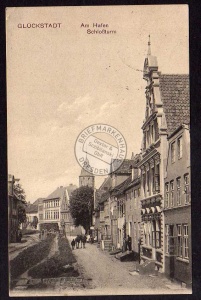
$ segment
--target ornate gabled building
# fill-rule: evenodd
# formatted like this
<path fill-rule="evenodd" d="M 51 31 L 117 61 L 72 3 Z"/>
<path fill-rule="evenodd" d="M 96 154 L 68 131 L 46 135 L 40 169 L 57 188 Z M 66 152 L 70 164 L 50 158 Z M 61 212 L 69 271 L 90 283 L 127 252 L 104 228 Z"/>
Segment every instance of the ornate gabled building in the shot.
<path fill-rule="evenodd" d="M 168 138 L 179 125 L 189 121 L 188 107 L 189 105 L 188 88 L 188 75 L 183 75 L 161 74 L 158 69 L 157 57 L 151 55 L 150 42 L 149 40 L 147 57 L 145 59 L 143 77 L 147 82 L 145 90 L 146 104 L 145 118 L 142 127 L 143 133 L 142 152 L 142 156 L 138 166 L 141 170 L 141 212 L 142 216 L 141 237 L 141 263 L 149 260 L 155 262 L 155 268 L 162 272 L 165 270 L 165 251 L 164 232 L 165 228 L 164 211 L 164 180 L 166 173 L 166 165 L 168 153 Z"/>

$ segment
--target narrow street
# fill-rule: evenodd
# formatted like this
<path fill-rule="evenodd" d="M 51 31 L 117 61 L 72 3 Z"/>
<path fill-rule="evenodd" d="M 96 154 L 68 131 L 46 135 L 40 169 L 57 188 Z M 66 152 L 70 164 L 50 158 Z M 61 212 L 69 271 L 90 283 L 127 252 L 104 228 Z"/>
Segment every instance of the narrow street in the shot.
<path fill-rule="evenodd" d="M 162 294 L 173 293 L 184 294 L 189 292 L 187 290 L 182 288 L 177 285 L 172 284 L 169 280 L 165 278 L 160 276 L 156 277 L 151 277 L 147 275 L 130 275 L 129 272 L 135 270 L 135 262 L 121 262 L 107 252 L 98 249 L 96 244 L 90 245 L 92 244 L 87 243 L 85 249 L 82 248 L 76 249 L 73 252 L 76 258 L 79 265 L 83 271 L 84 275 L 91 281 L 91 290 L 88 294 L 100 294 L 104 295 L 125 294 Z M 72 237 L 68 237 L 68 238 L 71 243 Z M 172 285 L 171 289 L 167 286 Z"/>

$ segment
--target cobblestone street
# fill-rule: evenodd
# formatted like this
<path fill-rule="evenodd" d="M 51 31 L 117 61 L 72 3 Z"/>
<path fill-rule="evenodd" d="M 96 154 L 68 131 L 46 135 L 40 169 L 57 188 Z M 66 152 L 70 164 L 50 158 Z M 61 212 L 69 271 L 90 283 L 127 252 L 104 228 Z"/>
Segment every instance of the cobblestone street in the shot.
<path fill-rule="evenodd" d="M 135 262 L 121 262 L 107 252 L 98 249 L 96 244 L 90 245 L 92 244 L 87 243 L 85 249 L 82 248 L 76 249 L 73 252 L 82 271 L 85 277 L 91 280 L 91 289 L 80 292 L 89 295 L 95 294 L 99 295 L 130 294 L 185 294 L 190 293 L 190 290 L 185 289 L 180 286 L 176 284 L 171 283 L 169 280 L 162 276 L 154 277 L 143 275 L 130 275 L 129 272 L 135 270 Z M 68 237 L 69 241 L 71 241 L 73 237 Z"/>
<path fill-rule="evenodd" d="M 129 295 L 152 294 L 190 294 L 192 290 L 183 288 L 178 284 L 170 282 L 168 279 L 161 275 L 152 277 L 147 275 L 140 275 L 136 272 L 132 272 L 136 269 L 138 263 L 133 261 L 122 262 L 107 252 L 97 248 L 97 244 L 86 243 L 86 248 L 81 248 L 73 250 L 73 253 L 77 261 L 76 265 L 79 270 L 80 276 L 79 278 L 65 278 L 35 279 L 29 278 L 29 285 L 32 281 L 36 284 L 40 282 L 47 284 L 46 288 L 41 290 L 37 288 L 34 292 L 35 295 L 71 295 L 75 296 L 84 295 Z M 22 295 L 32 295 L 33 291 L 29 290 L 23 291 L 23 287 L 18 288 L 10 294 L 14 296 Z M 57 250 L 58 244 L 57 239 L 55 238 L 50 252 L 48 257 L 52 255 Z M 27 272 L 25 272 L 21 277 L 21 281 L 28 279 Z M 74 237 L 68 237 L 70 243 Z M 25 288 L 27 288 L 25 283 Z"/>

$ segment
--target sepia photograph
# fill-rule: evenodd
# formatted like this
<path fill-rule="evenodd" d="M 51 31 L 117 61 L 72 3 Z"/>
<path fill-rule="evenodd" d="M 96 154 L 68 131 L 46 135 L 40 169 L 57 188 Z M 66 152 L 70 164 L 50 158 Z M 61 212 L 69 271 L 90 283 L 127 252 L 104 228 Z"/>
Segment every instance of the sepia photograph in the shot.
<path fill-rule="evenodd" d="M 113 5 L 103 6 L 6 7 L 7 139 L 8 157 L 8 234 L 9 278 L 9 295 L 13 297 L 54 296 L 127 295 L 141 295 L 192 294 L 191 199 L 190 119 L 189 48 L 189 5 Z"/>

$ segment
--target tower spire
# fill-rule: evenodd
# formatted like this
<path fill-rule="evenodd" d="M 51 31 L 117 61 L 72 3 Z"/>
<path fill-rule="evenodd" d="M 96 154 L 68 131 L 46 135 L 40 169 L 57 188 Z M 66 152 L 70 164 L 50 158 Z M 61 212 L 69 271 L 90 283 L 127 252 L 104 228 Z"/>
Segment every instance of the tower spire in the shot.
<path fill-rule="evenodd" d="M 147 57 L 148 56 L 152 55 L 151 54 L 151 45 L 150 38 L 150 34 L 149 34 L 148 47 Z"/>

